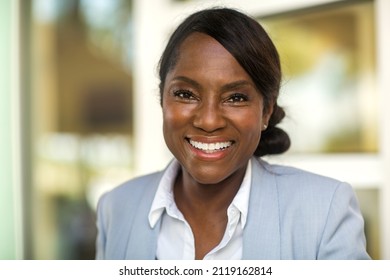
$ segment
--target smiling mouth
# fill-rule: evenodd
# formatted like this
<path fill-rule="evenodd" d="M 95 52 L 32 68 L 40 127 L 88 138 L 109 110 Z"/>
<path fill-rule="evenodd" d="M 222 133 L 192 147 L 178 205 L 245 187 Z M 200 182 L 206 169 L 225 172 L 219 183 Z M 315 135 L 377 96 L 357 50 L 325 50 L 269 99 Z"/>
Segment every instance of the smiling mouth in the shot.
<path fill-rule="evenodd" d="M 232 146 L 233 142 L 231 141 L 222 142 L 208 143 L 200 142 L 189 139 L 186 140 L 190 143 L 190 145 L 196 149 L 203 151 L 207 153 L 213 153 L 221 151 L 226 149 Z"/>

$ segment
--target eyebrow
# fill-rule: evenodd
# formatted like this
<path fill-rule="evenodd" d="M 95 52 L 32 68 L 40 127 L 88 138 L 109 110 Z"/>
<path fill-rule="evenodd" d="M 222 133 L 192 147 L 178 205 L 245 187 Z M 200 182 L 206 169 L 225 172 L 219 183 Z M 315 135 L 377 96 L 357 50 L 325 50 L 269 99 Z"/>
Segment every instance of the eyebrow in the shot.
<path fill-rule="evenodd" d="M 244 86 L 250 86 L 255 88 L 254 84 L 252 82 L 245 80 L 239 80 L 234 82 L 226 84 L 222 86 L 222 91 L 226 91 L 233 90 L 239 87 Z M 196 81 L 187 77 L 183 76 L 176 76 L 178 77 L 174 77 L 173 80 L 182 81 L 188 83 L 197 88 L 202 88 L 202 86 Z"/>
<path fill-rule="evenodd" d="M 228 91 L 236 89 L 243 86 L 249 86 L 254 87 L 253 83 L 250 82 L 246 80 L 240 80 L 238 81 L 237 81 L 224 85 L 222 88 L 223 91 Z"/>
<path fill-rule="evenodd" d="M 175 81 L 182 81 L 186 83 L 190 84 L 195 87 L 197 88 L 201 88 L 201 85 L 197 82 L 196 81 L 184 76 L 177 76 L 172 79 Z"/>

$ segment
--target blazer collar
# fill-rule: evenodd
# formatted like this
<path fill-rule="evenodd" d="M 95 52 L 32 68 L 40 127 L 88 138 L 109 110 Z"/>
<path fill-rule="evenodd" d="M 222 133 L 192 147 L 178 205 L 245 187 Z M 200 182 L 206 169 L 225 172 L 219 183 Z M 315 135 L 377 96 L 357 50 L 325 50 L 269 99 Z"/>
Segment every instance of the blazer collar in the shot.
<path fill-rule="evenodd" d="M 243 243 L 243 259 L 280 259 L 281 255 L 279 212 L 278 197 L 276 178 L 267 168 L 268 164 L 260 159 L 253 160 L 252 181 L 247 224 L 244 230 Z"/>

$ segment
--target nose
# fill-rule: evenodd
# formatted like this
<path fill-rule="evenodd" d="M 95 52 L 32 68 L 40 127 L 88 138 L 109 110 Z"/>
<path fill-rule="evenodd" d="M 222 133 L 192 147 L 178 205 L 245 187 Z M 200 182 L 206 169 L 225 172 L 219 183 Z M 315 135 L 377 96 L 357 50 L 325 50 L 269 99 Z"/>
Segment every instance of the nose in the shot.
<path fill-rule="evenodd" d="M 199 106 L 196 111 L 193 121 L 193 125 L 197 128 L 202 130 L 208 133 L 211 133 L 225 127 L 226 125 L 226 119 L 223 113 L 222 109 L 216 101 L 203 101 Z"/>

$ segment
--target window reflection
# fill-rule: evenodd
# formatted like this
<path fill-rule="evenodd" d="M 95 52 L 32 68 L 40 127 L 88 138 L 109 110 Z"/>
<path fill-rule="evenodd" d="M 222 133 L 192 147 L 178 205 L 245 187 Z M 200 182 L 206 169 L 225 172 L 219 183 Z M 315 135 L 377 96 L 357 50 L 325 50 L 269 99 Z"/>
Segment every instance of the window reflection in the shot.
<path fill-rule="evenodd" d="M 284 75 L 284 82 L 282 88 L 281 104 L 285 107 L 288 114 L 284 126 L 292 138 L 292 152 L 308 152 L 312 153 L 327 152 L 376 152 L 378 148 L 377 117 L 377 99 L 375 87 L 373 5 L 370 1 L 365 3 L 334 7 L 306 12 L 300 12 L 267 18 L 261 21 L 268 29 L 280 53 Z"/>
<path fill-rule="evenodd" d="M 133 162 L 132 142 L 133 118 L 132 62 L 132 1 L 122 0 L 33 0 L 32 57 L 32 71 L 33 87 L 32 91 L 34 119 L 34 154 L 33 165 L 34 179 L 31 216 L 32 222 L 33 249 L 32 256 L 36 259 L 93 259 L 96 233 L 94 212 L 98 198 L 101 193 L 119 184 L 132 176 Z"/>
<path fill-rule="evenodd" d="M 362 213 L 365 223 L 365 233 L 367 241 L 367 250 L 370 255 L 373 259 L 381 259 L 380 233 L 380 222 L 379 207 L 380 203 L 379 201 L 380 193 L 377 188 L 365 188 L 363 189 L 357 189 L 356 192 Z"/>

